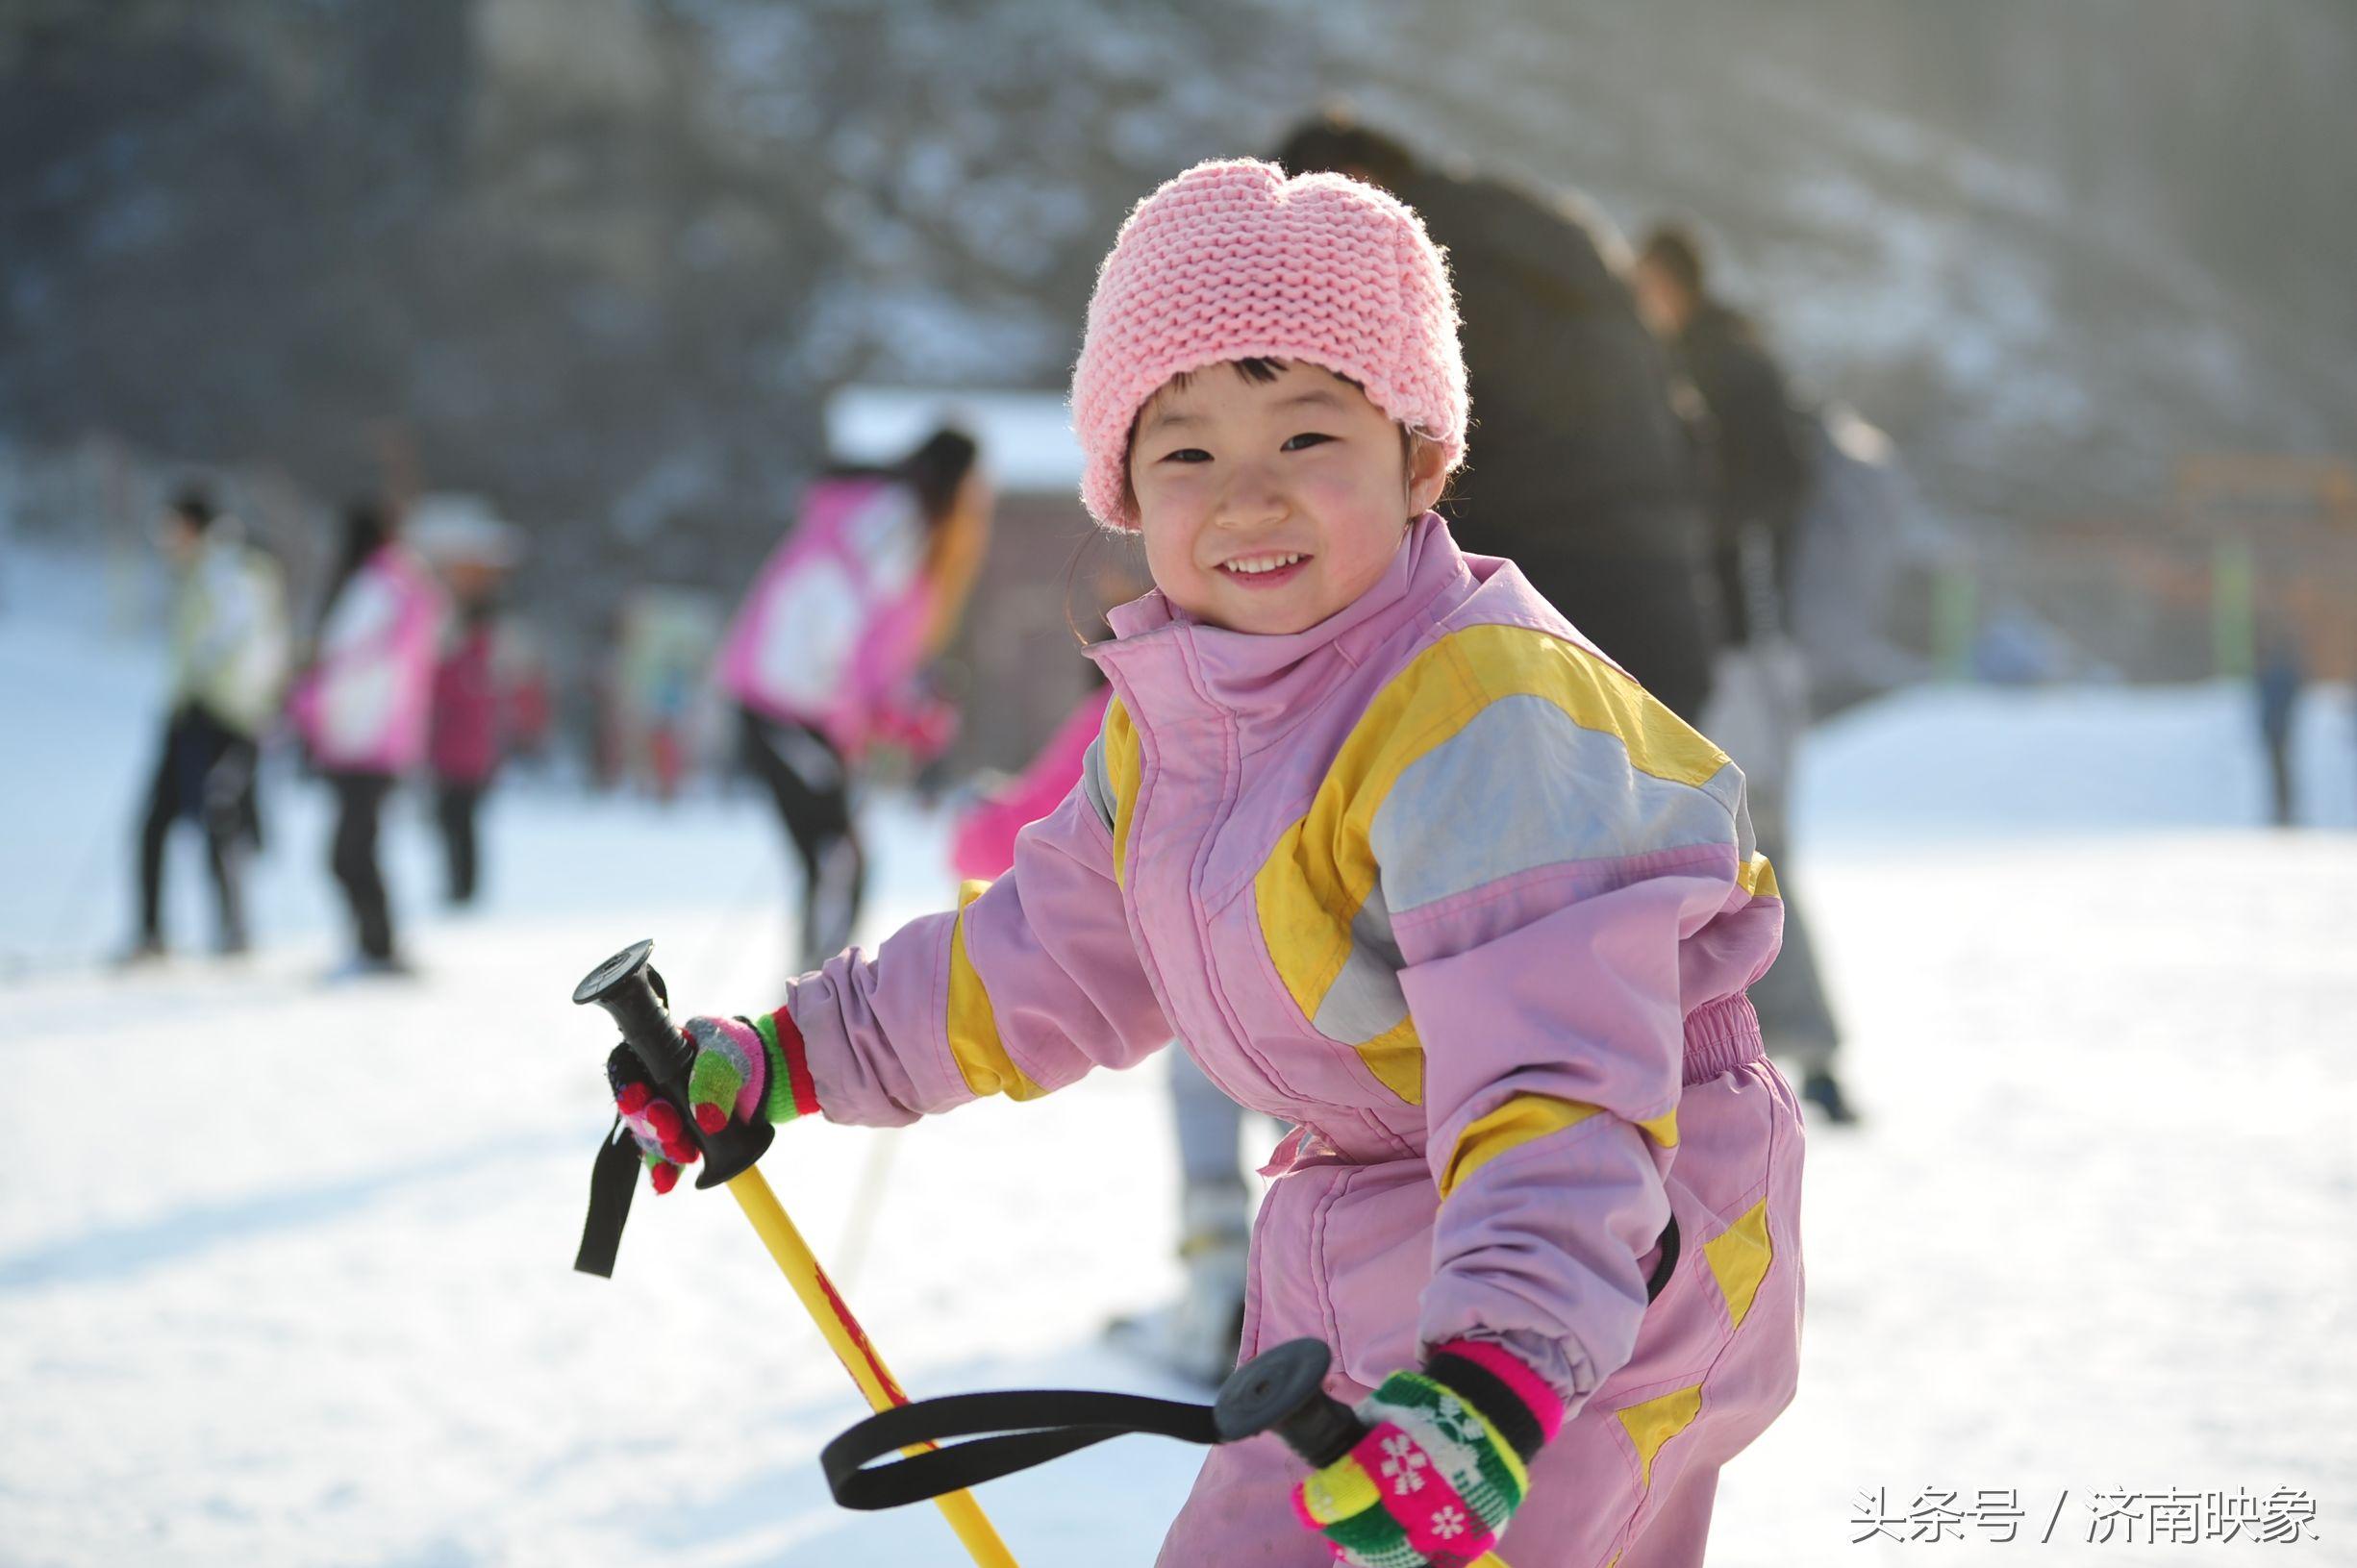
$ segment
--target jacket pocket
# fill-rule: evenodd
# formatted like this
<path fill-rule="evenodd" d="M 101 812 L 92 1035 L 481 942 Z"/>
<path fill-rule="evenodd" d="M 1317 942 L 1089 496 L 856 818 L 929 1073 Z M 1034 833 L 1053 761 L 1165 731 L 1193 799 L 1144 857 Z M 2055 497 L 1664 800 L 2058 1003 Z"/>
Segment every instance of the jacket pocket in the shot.
<path fill-rule="evenodd" d="M 1420 1161 L 1398 1160 L 1381 1164 L 1340 1167 L 1330 1193 L 1313 1214 L 1313 1252 L 1329 1337 L 1339 1365 L 1355 1382 L 1371 1389 L 1392 1371 L 1415 1364 L 1421 1292 L 1432 1276 L 1432 1233 L 1439 1204 L 1428 1170 Z"/>

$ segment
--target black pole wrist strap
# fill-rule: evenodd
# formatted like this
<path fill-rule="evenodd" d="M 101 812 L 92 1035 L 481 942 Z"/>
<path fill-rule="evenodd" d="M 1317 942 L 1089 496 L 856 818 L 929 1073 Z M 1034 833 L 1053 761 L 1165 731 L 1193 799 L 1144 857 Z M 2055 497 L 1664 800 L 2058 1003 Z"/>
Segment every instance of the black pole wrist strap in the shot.
<path fill-rule="evenodd" d="M 635 1138 L 617 1118 L 593 1161 L 591 1191 L 583 1232 L 573 1269 L 610 1280 L 638 1181 L 644 1164 Z"/>
<path fill-rule="evenodd" d="M 861 1421 L 826 1445 L 819 1458 L 831 1490 L 840 1506 L 865 1511 L 885 1509 L 960 1490 L 1041 1464 L 1099 1442 L 1137 1431 L 1205 1446 L 1216 1442 L 1211 1406 L 1116 1393 L 1064 1390 L 1013 1390 L 940 1397 L 896 1407 Z M 942 1437 L 968 1437 L 966 1442 L 870 1466 L 868 1461 Z"/>
<path fill-rule="evenodd" d="M 1219 1442 L 1212 1406 L 1107 1392 L 1066 1390 L 1016 1390 L 947 1396 L 916 1402 L 875 1414 L 852 1426 L 821 1449 L 820 1463 L 837 1504 L 846 1508 L 871 1512 L 922 1501 L 1028 1469 L 1114 1437 L 1140 1431 L 1206 1446 Z M 1673 1215 L 1658 1241 L 1661 1256 L 1647 1282 L 1648 1305 L 1666 1289 L 1679 1260 L 1680 1234 Z M 920 1446 L 928 1451 L 889 1461 L 884 1456 Z M 931 1448 L 936 1439 L 969 1438 L 949 1448 Z"/>

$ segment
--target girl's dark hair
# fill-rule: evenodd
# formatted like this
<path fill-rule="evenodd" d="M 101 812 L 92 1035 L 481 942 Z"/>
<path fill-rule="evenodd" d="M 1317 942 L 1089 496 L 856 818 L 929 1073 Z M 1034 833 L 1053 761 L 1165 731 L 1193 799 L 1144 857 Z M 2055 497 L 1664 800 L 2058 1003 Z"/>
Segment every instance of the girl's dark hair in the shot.
<path fill-rule="evenodd" d="M 340 594 L 364 562 L 389 541 L 392 534 L 391 516 L 379 503 L 364 498 L 348 503 L 343 513 L 344 531 L 337 560 L 328 580 L 328 589 L 320 601 L 319 617 L 322 626 Z"/>
<path fill-rule="evenodd" d="M 915 491 L 929 524 L 937 526 L 946 517 L 963 483 L 975 465 L 980 451 L 973 437 L 952 426 L 939 429 L 902 461 L 898 471 Z"/>

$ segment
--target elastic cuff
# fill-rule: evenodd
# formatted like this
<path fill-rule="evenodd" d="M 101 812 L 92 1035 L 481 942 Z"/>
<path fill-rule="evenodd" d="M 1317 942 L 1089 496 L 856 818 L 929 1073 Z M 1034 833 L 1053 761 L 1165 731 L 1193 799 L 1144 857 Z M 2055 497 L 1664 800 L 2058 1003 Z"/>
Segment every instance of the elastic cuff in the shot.
<path fill-rule="evenodd" d="M 754 1026 L 763 1040 L 768 1060 L 769 1080 L 764 1112 L 771 1123 L 781 1123 L 822 1111 L 807 1063 L 805 1043 L 788 1009 L 782 1008 L 754 1021 Z"/>
<path fill-rule="evenodd" d="M 1458 1339 L 1437 1347 L 1426 1363 L 1424 1373 L 1472 1405 L 1527 1462 L 1560 1430 L 1564 1417 L 1564 1403 L 1532 1369 L 1501 1346 L 1490 1341 Z"/>

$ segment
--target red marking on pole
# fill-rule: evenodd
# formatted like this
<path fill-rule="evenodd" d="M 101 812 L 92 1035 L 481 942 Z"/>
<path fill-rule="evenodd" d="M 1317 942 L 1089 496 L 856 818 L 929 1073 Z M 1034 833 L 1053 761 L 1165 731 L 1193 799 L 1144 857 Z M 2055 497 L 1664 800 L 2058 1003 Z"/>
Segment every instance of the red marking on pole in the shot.
<path fill-rule="evenodd" d="M 838 1292 L 824 1270 L 813 1264 L 815 1277 L 840 1322 L 866 1363 L 868 1370 L 895 1406 L 910 1403 L 908 1397 L 882 1364 L 865 1332 Z"/>

